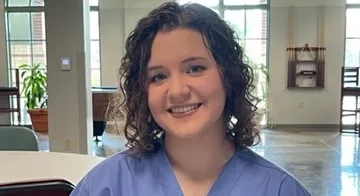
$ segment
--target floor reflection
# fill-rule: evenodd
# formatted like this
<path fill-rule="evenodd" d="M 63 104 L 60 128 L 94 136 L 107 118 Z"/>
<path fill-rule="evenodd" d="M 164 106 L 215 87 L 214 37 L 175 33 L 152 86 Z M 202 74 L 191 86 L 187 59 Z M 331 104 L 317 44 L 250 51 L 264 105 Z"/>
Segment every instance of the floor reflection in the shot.
<path fill-rule="evenodd" d="M 343 134 L 341 135 L 336 132 L 316 131 L 303 131 L 299 132 L 289 131 L 278 131 L 264 130 L 261 135 L 263 140 L 257 146 L 253 148 L 256 152 L 284 168 L 299 179 L 312 194 L 314 196 L 356 196 L 360 195 L 360 170 L 359 139 L 356 135 L 350 134 Z"/>

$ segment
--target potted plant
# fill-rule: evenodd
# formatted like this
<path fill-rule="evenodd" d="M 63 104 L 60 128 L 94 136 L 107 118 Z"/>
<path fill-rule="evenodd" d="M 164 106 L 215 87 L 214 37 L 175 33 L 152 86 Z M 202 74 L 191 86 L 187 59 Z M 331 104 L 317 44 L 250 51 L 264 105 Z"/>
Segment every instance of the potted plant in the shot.
<path fill-rule="evenodd" d="M 45 70 L 46 70 L 45 66 L 40 63 L 35 64 L 24 64 L 19 67 L 20 72 L 23 83 L 23 87 L 21 93 L 26 99 L 26 105 L 28 114 L 29 113 L 34 131 L 41 132 L 48 132 L 48 121 L 47 98 L 47 78 Z"/>

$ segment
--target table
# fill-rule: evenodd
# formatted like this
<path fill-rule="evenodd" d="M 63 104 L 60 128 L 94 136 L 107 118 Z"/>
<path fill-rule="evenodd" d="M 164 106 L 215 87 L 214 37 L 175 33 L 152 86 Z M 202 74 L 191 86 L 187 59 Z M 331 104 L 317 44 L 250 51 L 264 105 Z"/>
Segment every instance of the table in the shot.
<path fill-rule="evenodd" d="M 92 89 L 93 109 L 93 120 L 96 121 L 105 121 L 106 110 L 107 110 L 110 100 L 111 102 L 111 98 L 116 92 L 117 94 L 117 89 L 113 87 L 93 87 Z"/>
<path fill-rule="evenodd" d="M 102 86 L 104 87 L 93 87 L 92 89 L 93 109 L 93 136 L 97 138 L 95 139 L 98 140 L 98 136 L 102 136 L 106 126 L 106 112 L 112 97 L 116 92 L 117 94 L 117 89 L 114 87 L 106 87 Z"/>
<path fill-rule="evenodd" d="M 103 161 L 105 158 L 87 155 L 67 153 L 23 151 L 0 151 L 0 183 L 31 180 L 50 179 L 58 178 L 67 180 L 75 185 L 77 185 L 80 180 L 96 165 Z"/>

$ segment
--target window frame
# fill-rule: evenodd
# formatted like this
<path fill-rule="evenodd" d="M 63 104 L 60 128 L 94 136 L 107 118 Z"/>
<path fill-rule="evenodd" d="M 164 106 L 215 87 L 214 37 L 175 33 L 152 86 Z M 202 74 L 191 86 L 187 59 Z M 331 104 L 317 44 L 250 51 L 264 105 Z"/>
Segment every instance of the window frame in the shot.
<path fill-rule="evenodd" d="M 8 6 L 10 1 L 16 1 L 14 0 L 4 0 L 4 8 L 8 7 L 9 8 L 22 8 L 37 7 L 45 7 L 43 6 L 32 6 L 32 2 L 37 0 L 28 0 L 28 5 L 26 6 Z M 45 0 L 43 0 L 44 5 L 45 4 Z"/>
<path fill-rule="evenodd" d="M 34 39 L 33 33 L 32 18 L 32 13 L 45 13 L 45 6 L 31 6 L 31 0 L 29 0 L 29 7 L 20 6 L 8 7 L 8 0 L 4 0 L 5 25 L 6 26 L 5 30 L 6 34 L 6 50 L 7 62 L 8 78 L 8 82 L 9 86 L 13 86 L 15 79 L 13 76 L 14 69 L 16 69 L 12 63 L 12 59 L 13 55 L 11 50 L 11 46 L 12 42 L 22 41 L 30 43 L 31 50 L 28 54 L 30 59 L 31 59 L 31 63 L 34 63 L 34 43 L 42 41 L 46 43 L 46 39 Z M 9 16 L 12 13 L 29 13 L 30 26 L 25 28 L 30 28 L 30 39 L 24 39 L 14 40 L 11 38 L 9 24 L 10 23 Z M 21 108 L 21 122 L 18 124 L 27 125 L 31 124 L 31 121 L 27 113 L 26 108 Z M 99 38 L 94 41 L 98 41 L 99 45 L 99 57 L 101 59 L 100 44 L 100 21 L 99 24 Z M 99 6 L 90 6 L 90 11 L 95 11 L 99 12 Z M 100 78 L 100 87 L 101 85 L 101 60 L 99 59 L 99 68 L 95 68 L 97 70 L 99 70 Z M 17 119 L 14 113 L 10 113 L 12 123 L 17 120 Z M 12 97 L 10 101 L 11 106 L 16 103 Z M 22 100 L 26 97 L 21 96 L 21 105 L 25 105 Z M 89 43 L 94 40 L 92 39 L 90 39 Z M 20 82 L 22 82 L 21 79 L 20 77 Z M 92 71 L 94 68 L 91 68 Z M 100 16 L 100 14 L 97 15 Z M 47 62 L 46 65 L 47 67 Z"/>
<path fill-rule="evenodd" d="M 224 18 L 225 12 L 227 10 L 244 10 L 244 37 L 240 40 L 244 42 L 244 48 L 246 51 L 246 44 L 248 40 L 264 40 L 266 44 L 265 53 L 265 65 L 268 70 L 269 70 L 270 54 L 270 30 L 269 26 L 270 22 L 270 8 L 271 0 L 267 0 L 267 2 L 263 4 L 251 5 L 226 5 L 224 4 L 224 0 L 219 0 L 219 6 L 215 7 L 219 12 L 221 17 Z M 248 38 L 246 34 L 247 30 L 247 14 L 246 12 L 250 10 L 262 10 L 266 11 L 266 35 L 265 39 L 261 38 Z M 261 125 L 267 125 L 268 121 L 268 108 L 267 99 L 266 99 L 264 104 L 265 108 L 265 115 L 263 120 L 265 120 L 260 123 L 265 123 Z"/>
<path fill-rule="evenodd" d="M 348 37 L 347 34 L 347 20 L 348 22 L 347 11 L 350 9 L 358 9 L 360 12 L 360 1 L 358 4 L 354 3 L 346 3 L 345 16 L 345 28 L 344 47 L 344 67 L 351 67 L 346 64 L 347 62 L 347 57 L 346 59 L 347 53 L 347 42 L 350 40 L 359 40 L 360 42 L 360 29 L 359 32 L 359 36 L 357 37 Z M 360 66 L 360 45 L 359 48 L 359 65 L 357 66 Z"/>
<path fill-rule="evenodd" d="M 31 6 L 31 0 L 29 0 L 29 6 L 27 7 L 20 6 L 12 7 L 7 6 L 8 4 L 8 0 L 5 0 L 5 5 L 4 9 L 5 15 L 6 45 L 6 49 L 8 77 L 8 82 L 9 86 L 13 86 L 15 79 L 13 76 L 13 73 L 16 68 L 12 64 L 12 59 L 13 55 L 11 49 L 12 51 L 12 42 L 16 42 L 21 41 L 30 43 L 30 49 L 29 56 L 32 64 L 34 61 L 34 42 L 42 41 L 46 43 L 46 39 L 34 39 L 33 32 L 32 13 L 45 13 L 45 6 Z M 30 39 L 19 39 L 14 40 L 11 38 L 9 25 L 10 21 L 9 16 L 13 13 L 29 13 L 29 25 Z M 22 113 L 21 116 L 21 122 L 17 122 L 18 124 L 27 125 L 32 123 L 28 115 L 26 110 L 24 101 L 25 97 L 20 95 L 20 108 Z M 17 118 L 14 113 L 11 113 L 11 122 L 17 121 Z M 10 100 L 10 104 L 13 105 L 17 102 L 14 99 L 13 96 Z M 22 83 L 21 77 L 19 82 Z M 21 107 L 23 104 L 24 108 Z"/>
<path fill-rule="evenodd" d="M 99 27 L 98 31 L 99 36 L 98 39 L 92 39 L 90 36 L 90 45 L 91 47 L 91 43 L 94 41 L 98 42 L 99 46 L 99 66 L 98 68 L 94 68 L 91 66 L 90 65 L 91 70 L 90 72 L 94 70 L 99 71 L 99 73 L 100 75 L 98 76 L 100 81 L 99 82 L 99 86 L 95 86 L 92 84 L 93 87 L 100 87 L 102 86 L 102 82 L 101 65 L 101 43 L 100 26 L 100 12 L 99 5 L 95 6 L 96 5 L 92 5 L 91 7 L 90 5 L 90 12 L 97 12 L 98 14 L 98 27 Z M 90 50 L 91 52 L 91 49 Z"/>
<path fill-rule="evenodd" d="M 241 5 L 226 5 L 224 4 L 224 0 L 219 0 L 219 4 L 217 6 L 213 6 L 209 7 L 209 8 L 217 10 L 221 17 L 222 18 L 224 18 L 224 14 L 226 10 L 243 10 L 245 11 L 244 20 L 245 22 L 244 27 L 245 33 L 246 31 L 246 11 L 251 10 L 265 10 L 267 15 L 266 28 L 267 26 L 266 33 L 266 39 L 265 37 L 266 43 L 266 66 L 269 66 L 269 60 L 270 38 L 270 32 L 269 28 L 270 20 L 270 8 L 271 0 L 266 0 L 266 3 L 264 3 L 253 5 L 245 5 L 247 4 Z M 250 40 L 261 40 L 263 39 L 257 38 L 247 38 Z M 243 41 L 247 40 L 246 36 L 245 36 Z"/>
<path fill-rule="evenodd" d="M 359 6 L 360 4 L 360 0 L 358 0 L 358 2 L 353 3 L 349 3 L 348 0 L 346 0 L 346 6 L 351 6 L 349 7 L 356 5 L 354 6 Z"/>

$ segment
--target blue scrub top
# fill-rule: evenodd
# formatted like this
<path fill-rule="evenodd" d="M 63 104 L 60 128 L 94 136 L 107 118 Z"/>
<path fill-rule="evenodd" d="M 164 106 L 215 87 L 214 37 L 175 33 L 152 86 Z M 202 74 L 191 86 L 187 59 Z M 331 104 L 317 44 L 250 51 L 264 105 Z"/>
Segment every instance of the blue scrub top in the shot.
<path fill-rule="evenodd" d="M 174 174 L 171 166 L 163 147 L 160 147 L 155 153 L 147 153 L 137 157 L 134 157 L 125 152 L 122 152 L 110 157 L 92 169 L 80 182 L 75 188 L 70 196 L 156 196 L 182 196 L 183 194 Z M 237 150 L 225 166 L 223 171 L 209 192 L 208 196 L 312 196 L 297 179 L 279 167 L 247 148 L 237 149 Z"/>

